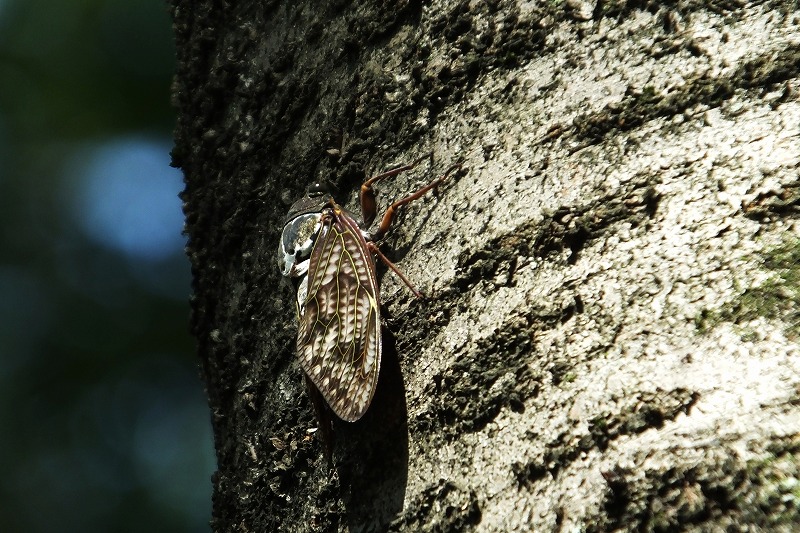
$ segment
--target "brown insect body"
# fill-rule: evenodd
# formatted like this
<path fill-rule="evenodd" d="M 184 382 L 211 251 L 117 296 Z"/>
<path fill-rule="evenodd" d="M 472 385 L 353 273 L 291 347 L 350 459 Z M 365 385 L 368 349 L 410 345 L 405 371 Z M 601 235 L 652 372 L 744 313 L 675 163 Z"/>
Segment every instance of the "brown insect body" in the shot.
<path fill-rule="evenodd" d="M 386 262 L 415 293 L 420 294 L 382 253 L 374 243 L 382 238 L 390 227 L 397 208 L 420 197 L 440 183 L 457 165 L 441 177 L 410 195 L 392 204 L 385 213 L 377 230 L 371 234 L 347 211 L 338 204 L 324 188 L 317 184 L 311 185 L 305 197 L 292 206 L 285 222 L 279 247 L 279 266 L 283 274 L 295 281 L 298 323 L 297 355 L 306 374 L 336 415 L 346 421 L 355 421 L 363 416 L 370 404 L 377 384 L 381 358 L 379 291 L 375 269 L 374 254 Z M 375 216 L 375 198 L 372 183 L 413 168 L 420 160 L 372 177 L 361 188 L 362 219 L 371 223 Z"/>
<path fill-rule="evenodd" d="M 300 306 L 297 353 L 304 370 L 338 417 L 348 421 L 358 420 L 366 410 L 375 391 L 381 355 L 380 320 L 378 286 L 372 254 L 358 224 L 332 200 L 332 206 L 323 210 L 319 230 L 310 258 L 307 281 L 307 294 Z"/>

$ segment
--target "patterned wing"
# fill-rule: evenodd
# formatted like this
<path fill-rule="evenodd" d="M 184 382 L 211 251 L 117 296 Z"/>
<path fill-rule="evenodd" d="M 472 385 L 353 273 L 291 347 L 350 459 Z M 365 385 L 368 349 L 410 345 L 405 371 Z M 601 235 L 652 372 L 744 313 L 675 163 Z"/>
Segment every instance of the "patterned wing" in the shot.
<path fill-rule="evenodd" d="M 356 222 L 338 206 L 324 210 L 320 230 L 311 254 L 307 278 L 307 290 L 303 302 L 299 304 L 299 325 L 297 341 L 297 354 L 303 368 L 338 417 L 347 421 L 357 421 L 368 408 L 376 387 L 381 356 L 380 322 L 377 285 L 373 257 Z"/>

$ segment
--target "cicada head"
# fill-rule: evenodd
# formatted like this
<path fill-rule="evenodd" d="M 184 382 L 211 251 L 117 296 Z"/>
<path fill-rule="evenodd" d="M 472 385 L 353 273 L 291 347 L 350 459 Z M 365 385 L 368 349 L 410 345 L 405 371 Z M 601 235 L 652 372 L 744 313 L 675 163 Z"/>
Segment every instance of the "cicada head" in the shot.
<path fill-rule="evenodd" d="M 278 251 L 278 266 L 284 276 L 296 278 L 304 275 L 308 269 L 308 261 L 312 251 L 314 243 L 320 228 L 320 224 L 323 209 L 330 204 L 332 197 L 324 185 L 315 182 L 308 188 L 305 196 L 293 204 L 285 220 Z"/>

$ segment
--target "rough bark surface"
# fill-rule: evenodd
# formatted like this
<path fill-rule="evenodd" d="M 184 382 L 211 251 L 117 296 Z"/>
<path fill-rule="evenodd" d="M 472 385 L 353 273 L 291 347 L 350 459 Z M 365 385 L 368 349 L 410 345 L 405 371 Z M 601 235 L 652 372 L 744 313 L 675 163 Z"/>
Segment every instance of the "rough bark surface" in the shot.
<path fill-rule="evenodd" d="M 362 2 L 171 0 L 179 55 L 174 97 L 179 113 L 174 160 L 186 173 L 185 208 L 194 281 L 193 326 L 211 407 L 219 468 L 214 478 L 213 527 L 215 531 L 723 531 L 792 530 L 800 519 L 800 349 L 798 214 L 800 210 L 800 10 L 794 1 L 690 0 L 666 1 L 366 1 Z M 316 425 L 294 353 L 295 320 L 290 287 L 280 282 L 275 253 L 284 212 L 313 180 L 329 179 L 350 207 L 364 175 L 404 163 L 433 150 L 435 162 L 379 187 L 384 204 L 432 178 L 460 157 L 465 169 L 428 198 L 408 206 L 383 248 L 429 298 L 417 301 L 391 274 L 381 275 L 385 357 L 377 395 L 365 418 L 355 424 L 337 423 L 332 467 L 308 430 Z"/>

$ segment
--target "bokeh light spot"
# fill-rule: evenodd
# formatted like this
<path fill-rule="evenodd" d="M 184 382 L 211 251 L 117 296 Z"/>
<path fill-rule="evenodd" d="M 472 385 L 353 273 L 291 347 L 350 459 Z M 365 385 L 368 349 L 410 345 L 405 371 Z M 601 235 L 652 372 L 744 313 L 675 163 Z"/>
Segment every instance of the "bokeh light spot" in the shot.
<path fill-rule="evenodd" d="M 79 189 L 74 200 L 75 209 L 80 225 L 89 238 L 104 246 L 111 248 L 137 259 L 159 260 L 182 251 L 184 240 L 182 236 L 183 216 L 178 195 L 182 188 L 181 172 L 169 166 L 169 143 L 143 138 L 128 138 L 105 143 L 89 151 L 86 162 L 78 167 Z"/>

